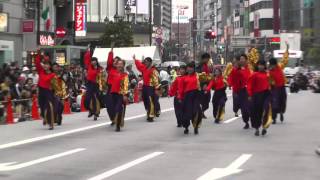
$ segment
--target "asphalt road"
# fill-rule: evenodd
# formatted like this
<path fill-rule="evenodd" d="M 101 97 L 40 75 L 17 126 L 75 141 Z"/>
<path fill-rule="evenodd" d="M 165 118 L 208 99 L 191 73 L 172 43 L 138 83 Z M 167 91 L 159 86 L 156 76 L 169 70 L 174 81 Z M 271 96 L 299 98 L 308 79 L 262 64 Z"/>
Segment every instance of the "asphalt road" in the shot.
<path fill-rule="evenodd" d="M 130 105 L 127 109 L 125 128 L 119 133 L 114 131 L 114 127 L 110 127 L 105 109 L 97 122 L 87 118 L 87 113 L 80 113 L 64 116 L 64 124 L 53 131 L 49 131 L 43 127 L 41 121 L 36 121 L 4 126 L 0 126 L 0 179 L 29 180 L 81 180 L 89 179 L 96 180 L 101 179 L 124 180 L 211 180 L 215 179 L 232 180 L 316 180 L 320 179 L 320 158 L 313 152 L 320 143 L 320 122 L 319 115 L 320 95 L 305 91 L 297 94 L 290 94 L 288 98 L 288 110 L 285 116 L 285 123 L 272 125 L 266 137 L 255 137 L 253 129 L 247 131 L 242 129 L 243 125 L 241 119 L 235 119 L 232 110 L 232 97 L 228 100 L 226 109 L 227 113 L 225 118 L 229 123 L 217 125 L 213 123 L 212 113 L 211 109 L 206 112 L 208 119 L 203 122 L 199 135 L 190 134 L 185 136 L 182 129 L 176 128 L 176 122 L 172 106 L 172 99 L 167 98 L 161 99 L 163 114 L 153 123 L 147 123 L 144 116 L 144 110 L 142 104 Z M 12 162 L 17 163 L 6 164 Z"/>

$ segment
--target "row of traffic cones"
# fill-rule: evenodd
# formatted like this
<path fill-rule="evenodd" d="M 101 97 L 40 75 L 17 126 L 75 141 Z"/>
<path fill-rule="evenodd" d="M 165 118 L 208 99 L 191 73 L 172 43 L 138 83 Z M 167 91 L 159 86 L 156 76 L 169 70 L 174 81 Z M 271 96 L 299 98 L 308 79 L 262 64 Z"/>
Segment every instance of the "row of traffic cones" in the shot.
<path fill-rule="evenodd" d="M 38 103 L 38 99 L 36 95 L 35 94 L 32 98 L 32 107 L 31 116 L 32 120 L 39 120 L 41 119 L 39 111 Z M 12 102 L 11 97 L 8 97 L 7 100 L 7 108 L 6 124 L 14 124 L 14 118 L 13 113 Z M 70 101 L 69 99 L 65 99 L 64 104 L 64 110 L 63 114 L 71 114 Z M 82 99 L 84 99 L 83 97 Z"/>

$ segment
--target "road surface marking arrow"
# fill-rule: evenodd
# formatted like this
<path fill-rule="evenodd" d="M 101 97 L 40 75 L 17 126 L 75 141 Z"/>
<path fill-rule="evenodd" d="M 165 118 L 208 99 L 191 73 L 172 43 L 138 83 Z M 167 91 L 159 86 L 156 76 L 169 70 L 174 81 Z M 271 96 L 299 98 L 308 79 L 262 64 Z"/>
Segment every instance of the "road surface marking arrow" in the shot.
<path fill-rule="evenodd" d="M 252 155 L 250 154 L 244 154 L 242 155 L 228 166 L 229 167 L 223 168 L 214 168 L 202 176 L 197 179 L 198 180 L 215 180 L 228 176 L 242 172 L 244 170 L 239 169 L 244 163 L 250 159 Z"/>
<path fill-rule="evenodd" d="M 44 140 L 50 139 L 62 136 L 76 133 L 80 132 L 97 128 L 105 126 L 111 124 L 111 122 L 105 122 L 107 123 L 102 123 L 94 125 L 76 129 L 71 130 L 63 132 L 47 135 L 33 138 L 19 141 L 9 143 L 0 145 L 0 150 L 9 148 L 17 146 L 31 143 Z M 146 115 L 144 114 L 140 114 L 142 115 L 133 116 L 126 118 L 125 117 L 125 121 L 128 121 L 136 119 L 145 117 Z M 163 113 L 167 112 L 172 111 L 175 109 L 173 108 L 169 108 L 161 111 Z"/>
<path fill-rule="evenodd" d="M 158 156 L 164 153 L 165 152 L 156 152 L 149 154 L 140 158 L 123 165 L 108 171 L 97 176 L 93 177 L 87 180 L 102 180 L 112 176 L 120 172 L 130 168 L 143 162 L 149 160 Z"/>
<path fill-rule="evenodd" d="M 86 150 L 83 148 L 79 148 L 77 149 L 71 150 L 69 151 L 54 155 L 46 157 L 31 161 L 25 163 L 17 164 L 15 163 L 17 162 L 4 163 L 0 164 L 0 172 L 3 171 L 11 171 L 16 170 L 27 167 L 41 163 L 49 161 L 55 159 L 65 156 L 73 154 L 78 152 Z"/>

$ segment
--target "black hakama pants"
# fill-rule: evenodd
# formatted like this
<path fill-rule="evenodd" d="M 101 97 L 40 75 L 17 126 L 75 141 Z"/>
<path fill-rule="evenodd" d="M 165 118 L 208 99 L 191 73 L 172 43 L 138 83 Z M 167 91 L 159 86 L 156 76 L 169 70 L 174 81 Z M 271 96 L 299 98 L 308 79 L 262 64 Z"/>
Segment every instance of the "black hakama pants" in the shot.
<path fill-rule="evenodd" d="M 213 98 L 212 97 L 213 113 L 213 117 L 218 121 L 222 121 L 225 113 L 225 104 L 227 100 L 227 96 L 225 90 L 225 88 L 222 89 L 214 91 Z"/>
<path fill-rule="evenodd" d="M 39 104 L 41 112 L 42 118 L 43 116 L 44 123 L 43 123 L 44 125 L 49 124 L 50 127 L 54 127 L 54 124 L 57 120 L 57 99 L 54 94 L 52 90 L 44 88 L 39 87 Z"/>
<path fill-rule="evenodd" d="M 99 116 L 100 112 L 100 102 L 98 98 L 99 92 L 99 88 L 98 84 L 94 82 L 88 81 L 87 83 L 87 87 L 85 99 L 85 108 L 89 110 L 90 113 L 96 115 L 94 116 Z"/>
<path fill-rule="evenodd" d="M 287 100 L 287 94 L 285 86 L 281 87 L 278 87 L 272 88 L 271 92 L 272 98 L 272 116 L 273 120 L 276 120 L 277 118 L 277 114 L 284 114 L 286 110 Z"/>
<path fill-rule="evenodd" d="M 182 101 L 181 101 L 176 97 L 174 97 L 174 108 L 177 121 L 177 125 L 180 126 L 182 126 L 183 122 L 183 105 Z"/>
<path fill-rule="evenodd" d="M 259 129 L 262 125 L 263 129 L 267 129 L 270 125 L 272 122 L 272 117 L 271 98 L 271 94 L 269 90 L 266 90 L 266 91 L 255 93 L 252 98 L 252 115 L 251 119 L 253 128 L 258 129 Z"/>
<path fill-rule="evenodd" d="M 145 109 L 147 112 L 147 118 L 150 119 L 154 118 L 156 114 L 155 115 L 156 111 L 155 107 L 156 101 L 155 88 L 151 86 L 146 86 L 144 85 L 142 89 L 142 97 Z"/>
<path fill-rule="evenodd" d="M 201 108 L 201 92 L 197 90 L 192 90 L 194 91 L 190 91 L 185 94 L 183 102 L 183 127 L 187 129 L 190 125 L 190 121 L 191 121 L 194 128 L 194 129 L 198 129 L 200 127 L 202 119 L 202 112 L 203 112 Z"/>

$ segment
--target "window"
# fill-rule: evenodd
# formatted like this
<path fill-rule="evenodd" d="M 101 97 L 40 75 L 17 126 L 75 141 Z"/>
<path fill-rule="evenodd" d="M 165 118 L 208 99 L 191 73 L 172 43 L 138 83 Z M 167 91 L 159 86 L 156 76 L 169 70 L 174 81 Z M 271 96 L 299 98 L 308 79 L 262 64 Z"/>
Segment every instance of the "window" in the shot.
<path fill-rule="evenodd" d="M 272 1 L 268 0 L 270 1 L 261 1 L 250 6 L 250 12 L 252 12 L 262 9 L 272 9 L 273 7 Z"/>

